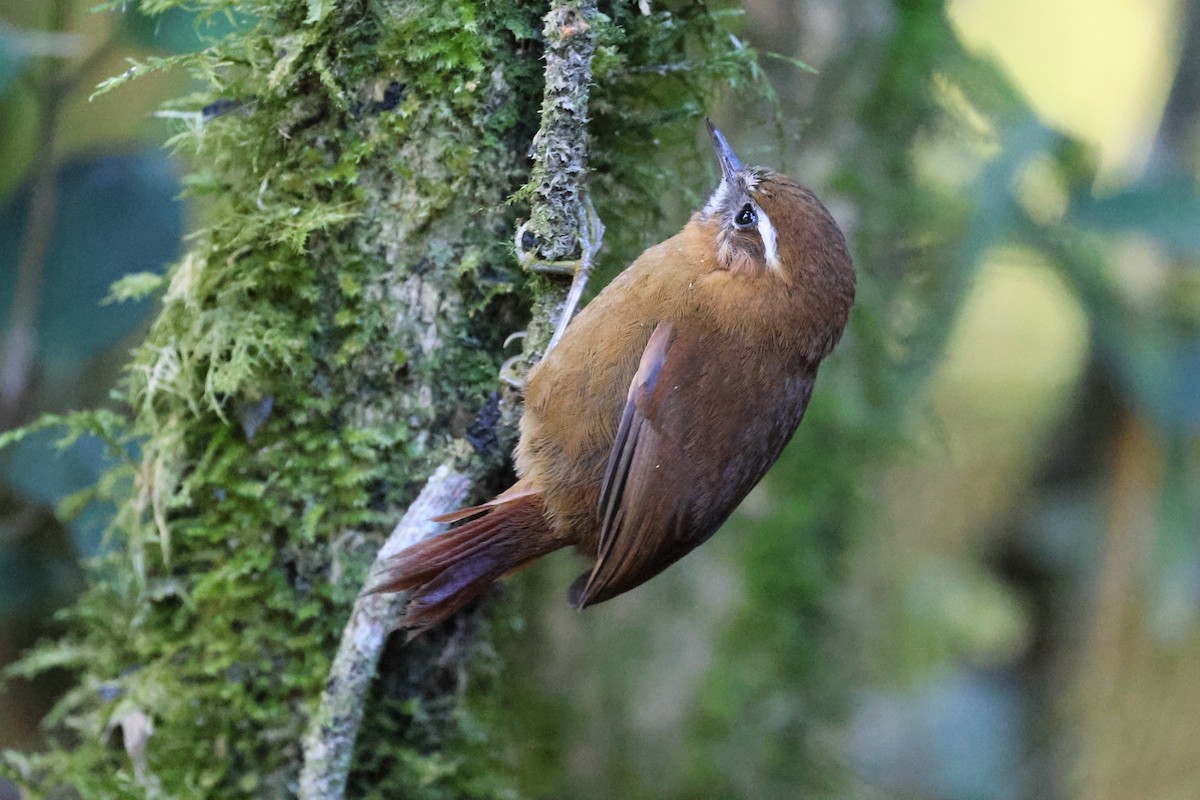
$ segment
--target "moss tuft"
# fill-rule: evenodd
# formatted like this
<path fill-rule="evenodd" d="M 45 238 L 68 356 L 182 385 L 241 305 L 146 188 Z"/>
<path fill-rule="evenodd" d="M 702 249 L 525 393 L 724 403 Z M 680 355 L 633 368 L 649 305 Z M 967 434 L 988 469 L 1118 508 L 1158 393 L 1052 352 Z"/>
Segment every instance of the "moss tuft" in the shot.
<path fill-rule="evenodd" d="M 69 430 L 99 432 L 123 460 L 96 486 L 63 506 L 70 511 L 101 495 L 118 507 L 90 587 L 63 616 L 65 636 L 38 648 L 10 671 L 25 676 L 66 667 L 78 680 L 46 721 L 50 748 L 35 755 L 6 754 L 4 771 L 39 796 L 284 798 L 294 794 L 302 732 L 319 695 L 345 618 L 375 549 L 455 435 L 461 435 L 494 386 L 503 338 L 521 325 L 534 287 L 517 268 L 510 243 L 520 203 L 506 203 L 528 179 L 527 156 L 541 98 L 541 5 L 493 1 L 327 0 L 142 0 L 146 13 L 186 6 L 202 15 L 229 14 L 235 29 L 200 53 L 138 64 L 100 92 L 151 69 L 188 68 L 206 88 L 173 104 L 194 119 L 170 143 L 193 166 L 186 183 L 206 222 L 166 279 L 134 275 L 113 289 L 117 299 L 162 290 L 162 310 L 132 359 L 116 395 L 132 417 L 97 411 L 65 419 Z M 753 77 L 753 53 L 734 46 L 704 2 L 685 2 L 646 18 L 632 4 L 608 3 L 598 64 L 594 163 L 605 209 L 632 231 L 647 228 L 670 176 L 644 163 L 644 137 L 688 143 L 714 85 Z M 488 687 L 497 664 L 470 613 L 444 631 L 386 657 L 364 727 L 350 789 L 356 797 L 497 798 L 512 796 L 490 741 L 497 716 Z M 126 721 L 145 717 L 154 724 L 143 755 L 128 756 L 122 745 Z"/>

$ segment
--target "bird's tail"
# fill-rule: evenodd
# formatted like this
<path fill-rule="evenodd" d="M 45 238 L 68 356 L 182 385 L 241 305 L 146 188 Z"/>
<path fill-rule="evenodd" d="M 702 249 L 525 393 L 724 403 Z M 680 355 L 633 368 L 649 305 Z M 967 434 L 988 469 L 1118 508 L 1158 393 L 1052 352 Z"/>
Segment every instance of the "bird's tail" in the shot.
<path fill-rule="evenodd" d="M 485 513 L 456 528 L 406 548 L 387 562 L 368 593 L 408 591 L 410 595 L 402 626 L 416 634 L 442 621 L 483 592 L 495 581 L 522 568 L 543 555 L 564 546 L 545 518 L 541 499 L 533 494 L 525 494 L 486 508 Z M 458 518 L 455 513 L 439 519 Z"/>

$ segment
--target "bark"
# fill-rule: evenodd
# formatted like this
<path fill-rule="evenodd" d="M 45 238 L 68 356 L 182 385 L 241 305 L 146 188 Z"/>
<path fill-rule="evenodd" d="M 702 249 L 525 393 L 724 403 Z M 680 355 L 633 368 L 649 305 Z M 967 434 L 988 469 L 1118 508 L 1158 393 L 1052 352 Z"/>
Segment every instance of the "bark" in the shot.
<path fill-rule="evenodd" d="M 131 418 L 104 411 L 68 417 L 69 429 L 103 436 L 121 462 L 92 492 L 114 504 L 113 548 L 101 559 L 91 587 L 65 616 L 65 635 L 31 653 L 13 672 L 24 677 L 67 667 L 78 680 L 48 719 L 49 747 L 43 754 L 7 754 L 7 772 L 37 795 L 218 797 L 377 796 L 482 798 L 511 795 L 492 735 L 490 622 L 477 605 L 407 647 L 387 633 L 399 599 L 356 600 L 374 558 L 432 531 L 427 516 L 462 502 L 507 460 L 517 411 L 496 392 L 504 339 L 531 319 L 547 332 L 566 287 L 526 276 L 512 250 L 521 196 L 531 201 L 533 262 L 590 261 L 598 244 L 595 228 L 581 247 L 589 66 L 595 44 L 607 30 L 605 94 L 609 148 L 621 123 L 682 138 L 698 124 L 697 97 L 719 79 L 749 74 L 752 56 L 735 50 L 702 3 L 682 4 L 679 17 L 614 3 L 600 19 L 590 1 L 556 3 L 543 32 L 544 5 L 402 0 L 243 0 L 237 30 L 200 54 L 135 65 L 103 90 L 150 70 L 182 63 L 208 87 L 170 111 L 188 124 L 172 141 L 194 164 L 188 186 L 203 199 L 204 226 L 163 282 L 162 306 L 118 393 Z M 667 178 L 614 158 L 607 163 L 609 189 L 653 213 L 646 186 Z M 684 58 L 701 38 L 715 67 L 686 83 L 639 65 Z M 543 96 L 543 46 L 568 75 Z M 523 196 L 540 103 L 544 103 L 536 173 Z M 528 336 L 523 363 L 532 363 L 549 337 Z M 628 101 L 646 96 L 648 81 L 662 88 L 652 106 Z M 222 12 L 226 0 L 194 4 Z"/>
<path fill-rule="evenodd" d="M 600 245 L 596 239 L 579 246 L 584 213 L 582 195 L 587 159 L 587 102 L 595 40 L 595 3 L 559 0 L 546 15 L 544 33 L 547 45 L 542 123 L 535 139 L 532 182 L 537 188 L 532 205 L 532 222 L 526 229 L 537 232 L 543 254 L 554 244 L 554 252 L 581 251 L 580 265 L 586 265 Z M 361 723 L 367 691 L 387 636 L 403 609 L 404 597 L 369 595 L 358 597 L 342 637 L 319 708 L 309 723 L 300 788 L 301 799 L 332 800 L 343 796 L 357 733 Z M 439 466 L 378 553 L 370 573 L 376 573 L 393 555 L 443 529 L 430 519 L 462 506 L 481 471 L 479 460 L 470 458 L 470 444 L 464 440 L 458 447 L 459 454 Z M 564 327 L 574 307 L 563 303 L 562 292 L 554 289 L 543 293 L 535 305 L 530 327 L 540 331 Z M 519 408 L 519 395 L 511 391 L 499 401 L 498 439 L 512 441 Z M 549 347 L 540 336 L 526 336 L 525 360 L 528 364 Z M 581 288 L 587 277 L 587 268 L 580 268 L 572 284 Z"/>
<path fill-rule="evenodd" d="M 327 677 L 332 654 L 375 548 L 402 515 L 435 465 L 454 460 L 480 477 L 503 460 L 509 440 L 487 413 L 504 336 L 521 326 L 524 280 L 508 246 L 517 220 L 505 201 L 528 179 L 527 153 L 539 95 L 537 5 L 494 7 L 395 2 L 245 3 L 256 22 L 187 62 L 211 83 L 179 145 L 197 155 L 192 185 L 208 196 L 208 224 L 170 276 L 159 317 L 134 358 L 123 394 L 137 416 L 114 440 L 136 444 L 139 455 L 114 480 L 132 488 L 119 507 L 113 533 L 129 550 L 110 554 L 108 572 L 78 603 L 70 635 L 25 661 L 28 671 L 49 660 L 77 669 L 82 681 L 58 706 L 55 750 L 18 763 L 18 777 L 41 793 L 70 786 L 85 796 L 109 796 L 130 785 L 146 795 L 290 797 L 299 785 L 302 733 Z M 374 735 L 349 782 L 355 791 L 490 798 L 504 789 L 485 756 L 457 774 L 444 765 L 477 752 L 460 746 L 458 706 L 477 655 L 476 622 L 468 618 L 393 662 L 387 681 L 376 684 L 367 722 Z M 398 602 L 381 597 L 364 640 L 381 646 Z M 365 693 L 375 664 L 368 659 L 350 679 Z M 347 781 L 351 749 L 338 749 L 341 782 Z M 464 485 L 446 503 L 464 500 Z"/>

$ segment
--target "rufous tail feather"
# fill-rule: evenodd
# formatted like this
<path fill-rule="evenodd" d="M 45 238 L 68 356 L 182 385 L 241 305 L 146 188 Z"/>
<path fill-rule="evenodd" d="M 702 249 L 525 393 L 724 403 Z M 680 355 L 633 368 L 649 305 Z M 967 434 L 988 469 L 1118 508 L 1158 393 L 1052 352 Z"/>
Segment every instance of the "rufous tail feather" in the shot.
<path fill-rule="evenodd" d="M 407 591 L 410 595 L 402 626 L 416 634 L 444 620 L 487 589 L 493 582 L 527 565 L 537 558 L 563 546 L 545 519 L 542 503 L 536 495 L 528 494 L 492 507 L 471 509 L 484 514 L 462 525 L 407 548 L 388 561 L 367 593 Z"/>

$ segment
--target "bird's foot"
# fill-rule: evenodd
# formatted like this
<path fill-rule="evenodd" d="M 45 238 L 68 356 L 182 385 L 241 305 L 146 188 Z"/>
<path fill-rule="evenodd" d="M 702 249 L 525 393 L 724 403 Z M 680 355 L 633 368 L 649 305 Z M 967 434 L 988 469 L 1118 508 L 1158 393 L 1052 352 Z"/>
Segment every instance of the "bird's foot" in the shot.
<path fill-rule="evenodd" d="M 550 352 L 561 339 L 580 302 L 593 268 L 595 258 L 601 247 L 605 228 L 595 209 L 589 195 L 585 197 L 580 209 L 580 233 L 581 257 L 576 261 L 571 284 L 553 334 L 546 348 L 546 353 Z"/>
<path fill-rule="evenodd" d="M 545 274 L 571 276 L 571 283 L 555 323 L 554 331 L 542 355 L 543 359 L 560 341 L 581 300 L 591 274 L 595 258 L 600 249 L 605 228 L 589 197 L 585 195 L 579 209 L 580 258 L 571 260 L 549 261 L 538 257 L 536 250 L 537 238 L 528 229 L 528 222 L 522 223 L 517 229 L 514 243 L 518 261 L 524 269 Z M 518 389 L 524 390 L 524 379 L 517 374 L 516 366 L 525 358 L 524 354 L 508 359 L 500 370 L 500 380 Z M 506 344 L 518 334 L 514 334 Z"/>
<path fill-rule="evenodd" d="M 517 364 L 523 359 L 523 353 L 511 357 L 503 362 L 500 368 L 498 376 L 501 382 L 519 391 L 525 391 L 525 377 L 517 371 Z M 518 331 L 509 335 L 504 342 L 505 349 L 514 341 L 523 340 L 526 336 L 526 331 Z"/>
<path fill-rule="evenodd" d="M 580 265 L 580 259 L 572 259 L 552 261 L 538 257 L 537 251 L 538 237 L 528 229 L 530 222 L 527 220 L 519 225 L 516 231 L 514 245 L 518 261 L 521 267 L 527 271 L 560 276 L 572 276 L 576 274 Z"/>

